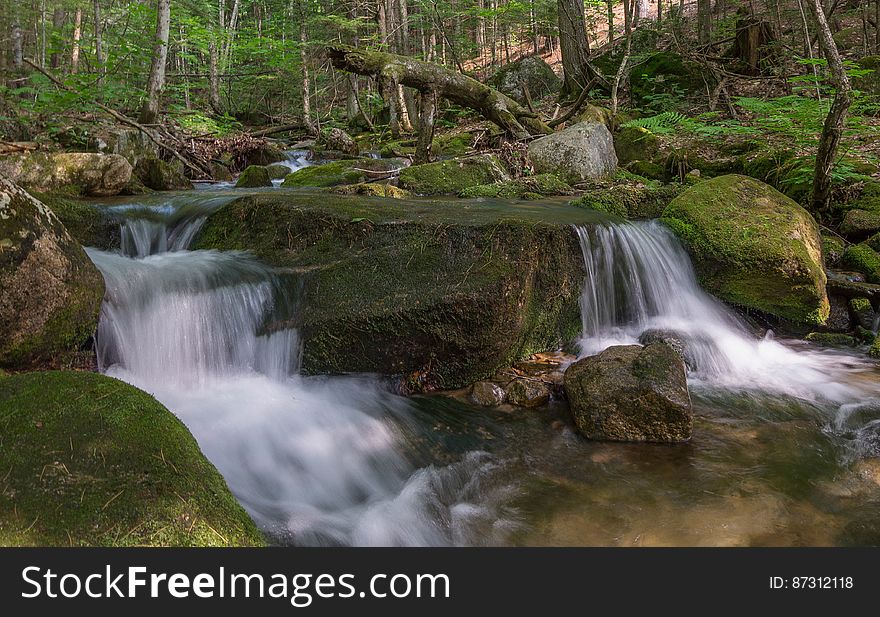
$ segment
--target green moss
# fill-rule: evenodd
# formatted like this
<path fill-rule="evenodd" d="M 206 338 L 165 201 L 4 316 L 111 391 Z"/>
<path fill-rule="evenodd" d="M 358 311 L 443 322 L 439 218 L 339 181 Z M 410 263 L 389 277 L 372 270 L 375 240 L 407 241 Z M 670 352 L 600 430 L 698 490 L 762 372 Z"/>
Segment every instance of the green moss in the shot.
<path fill-rule="evenodd" d="M 291 171 L 290 168 L 284 165 L 277 164 L 273 164 L 266 167 L 267 172 L 271 180 L 276 180 L 283 179 L 292 172 Z"/>
<path fill-rule="evenodd" d="M 8 376 L 0 380 L 0 429 L 4 439 L 0 454 L 0 468 L 5 469 L 0 496 L 0 545 L 97 546 L 196 546 L 261 545 L 265 542 L 249 517 L 235 501 L 218 471 L 205 459 L 186 427 L 148 394 L 115 379 L 92 373 L 74 372 L 43 372 Z"/>
<path fill-rule="evenodd" d="M 874 311 L 869 300 L 865 298 L 852 298 L 849 302 L 850 309 L 854 312 L 858 313 L 865 311 Z"/>
<path fill-rule="evenodd" d="M 627 165 L 627 170 L 628 170 L 635 174 L 649 179 L 658 180 L 663 180 L 668 177 L 665 167 L 662 164 L 650 161 L 634 161 Z"/>
<path fill-rule="evenodd" d="M 868 181 L 864 186 L 859 198 L 852 203 L 851 207 L 875 213 L 880 212 L 880 182 L 872 181 Z"/>
<path fill-rule="evenodd" d="M 569 202 L 573 206 L 605 212 L 623 218 L 656 218 L 662 213 L 664 209 L 681 190 L 678 185 L 662 185 L 656 182 L 649 181 L 645 183 L 630 181 L 613 185 L 609 187 L 600 187 L 589 189 L 583 196 Z"/>
<path fill-rule="evenodd" d="M 269 174 L 268 169 L 264 166 L 250 165 L 240 175 L 236 183 L 236 188 L 251 188 L 272 186 L 271 178 Z"/>
<path fill-rule="evenodd" d="M 637 127 L 622 127 L 614 134 L 614 147 L 620 165 L 624 166 L 634 161 L 654 161 L 660 154 L 660 140 L 655 134 L 645 128 Z"/>
<path fill-rule="evenodd" d="M 71 199 L 55 194 L 35 194 L 34 196 L 48 206 L 59 219 L 72 237 L 83 246 L 95 247 L 107 250 L 117 247 L 119 243 L 119 222 L 115 219 L 104 214 L 102 210 L 94 205 L 86 202 Z"/>
<path fill-rule="evenodd" d="M 857 341 L 853 336 L 846 334 L 823 332 L 811 332 L 804 339 L 819 345 L 839 347 L 852 347 L 857 345 Z"/>
<path fill-rule="evenodd" d="M 843 240 L 837 236 L 827 235 L 822 235 L 822 248 L 824 260 L 827 267 L 832 268 L 840 265 L 845 249 L 845 244 Z"/>
<path fill-rule="evenodd" d="M 534 352 L 557 348 L 580 332 L 579 290 L 583 279 L 583 265 L 572 224 L 598 220 L 595 215 L 562 205 L 523 206 L 427 199 L 412 201 L 320 195 L 289 195 L 281 194 L 248 196 L 229 204 L 208 219 L 199 248 L 249 249 L 266 262 L 302 274 L 304 305 L 300 326 L 304 341 L 303 367 L 306 372 L 373 372 L 410 378 L 424 387 L 454 388 L 470 384 Z"/>
<path fill-rule="evenodd" d="M 726 301 L 797 323 L 823 323 L 830 310 L 825 289 L 825 279 L 817 225 L 808 212 L 769 186 L 743 176 L 729 175 L 704 181 L 690 188 L 672 201 L 663 213 L 662 220 L 681 240 L 692 256 L 701 282 L 706 289 Z"/>
<path fill-rule="evenodd" d="M 872 71 L 867 74 L 853 79 L 853 86 L 857 89 L 865 93 L 873 95 L 880 95 L 880 55 L 862 57 L 858 62 L 860 68 Z"/>
<path fill-rule="evenodd" d="M 662 51 L 652 55 L 645 61 L 632 68 L 630 75 L 630 93 L 636 105 L 658 111 L 665 111 L 689 93 L 704 90 L 704 85 L 700 67 L 694 63 L 684 60 L 681 55 L 670 51 Z"/>
<path fill-rule="evenodd" d="M 360 183 L 362 184 L 346 185 L 335 187 L 329 190 L 333 193 L 341 195 L 364 195 L 397 199 L 402 199 L 412 196 L 409 192 L 398 187 L 389 184 L 373 183 Z"/>
<path fill-rule="evenodd" d="M 491 184 L 509 179 L 506 170 L 498 157 L 491 155 L 480 155 L 461 159 L 455 159 L 414 166 L 401 170 L 399 180 L 400 186 L 420 195 L 457 194 L 468 188 L 479 185 Z"/>
<path fill-rule="evenodd" d="M 330 187 L 339 185 L 354 184 L 376 180 L 382 172 L 390 173 L 404 166 L 405 162 L 399 159 L 356 159 L 354 160 L 343 160 L 302 168 L 287 176 L 282 184 L 283 187 Z"/>
<path fill-rule="evenodd" d="M 880 337 L 877 337 L 869 349 L 868 355 L 873 358 L 880 359 Z"/>
<path fill-rule="evenodd" d="M 843 263 L 847 266 L 866 275 L 869 282 L 874 283 L 880 283 L 880 254 L 865 243 L 853 245 L 846 249 L 843 258 Z"/>
<path fill-rule="evenodd" d="M 473 151 L 473 146 L 474 138 L 471 132 L 463 132 L 459 133 L 449 133 L 435 137 L 432 144 L 432 152 L 443 156 L 456 157 L 460 157 Z"/>
<path fill-rule="evenodd" d="M 460 192 L 459 196 L 465 198 L 502 198 L 506 199 L 525 198 L 529 195 L 538 197 L 571 194 L 575 191 L 566 183 L 554 174 L 539 174 L 534 176 L 524 177 L 518 179 L 490 184 L 479 185 L 467 188 Z"/>

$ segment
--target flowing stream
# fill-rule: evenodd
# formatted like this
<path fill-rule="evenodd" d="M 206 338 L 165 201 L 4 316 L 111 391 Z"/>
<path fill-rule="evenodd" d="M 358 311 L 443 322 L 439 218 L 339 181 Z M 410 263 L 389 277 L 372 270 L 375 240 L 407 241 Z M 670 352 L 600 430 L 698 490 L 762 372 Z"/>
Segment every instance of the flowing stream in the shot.
<path fill-rule="evenodd" d="M 582 300 L 583 354 L 595 353 L 612 344 L 632 344 L 647 330 L 674 331 L 686 344 L 697 423 L 693 444 L 677 447 L 590 443 L 571 433 L 562 403 L 552 403 L 542 412 L 516 410 L 476 411 L 460 398 L 441 396 L 403 398 L 390 394 L 371 377 L 299 377 L 300 344 L 295 329 L 266 331 L 266 323 L 286 320 L 299 301 L 272 270 L 246 253 L 188 250 L 208 215 L 232 197 L 201 193 L 168 197 L 167 204 L 111 206 L 123 220 L 121 252 L 87 251 L 106 279 L 107 291 L 97 338 L 100 369 L 150 392 L 183 420 L 249 513 L 274 542 L 301 545 L 648 544 L 820 544 L 880 541 L 877 488 L 857 465 L 867 457 L 880 455 L 880 412 L 877 370 L 865 358 L 755 336 L 735 314 L 700 289 L 688 258 L 673 236 L 657 222 L 578 227 L 587 275 Z"/>

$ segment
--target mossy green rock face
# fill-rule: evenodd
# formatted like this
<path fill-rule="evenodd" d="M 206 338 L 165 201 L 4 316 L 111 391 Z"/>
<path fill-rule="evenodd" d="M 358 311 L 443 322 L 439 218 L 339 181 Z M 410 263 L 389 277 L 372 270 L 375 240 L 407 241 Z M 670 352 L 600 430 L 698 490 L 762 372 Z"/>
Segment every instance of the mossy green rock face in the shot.
<path fill-rule="evenodd" d="M 389 184 L 373 183 L 363 183 L 354 185 L 343 185 L 330 189 L 330 192 L 341 195 L 364 195 L 397 199 L 403 199 L 412 196 L 409 192 L 398 187 Z"/>
<path fill-rule="evenodd" d="M 880 56 L 868 56 L 863 58 L 858 61 L 859 68 L 870 70 L 872 72 L 860 77 L 853 79 L 853 86 L 864 93 L 875 95 L 880 95 Z"/>
<path fill-rule="evenodd" d="M 236 188 L 248 188 L 267 187 L 272 186 L 271 178 L 266 167 L 262 166 L 251 165 L 244 170 L 239 177 L 236 183 Z"/>
<path fill-rule="evenodd" d="M 95 373 L 49 371 L 0 377 L 0 433 L 4 437 L 0 455 L 5 487 L 0 496 L 0 546 L 249 546 L 265 544 L 262 536 L 229 491 L 218 471 L 206 460 L 186 426 L 148 394 L 118 380 Z"/>
<path fill-rule="evenodd" d="M 596 355 L 585 358 L 569 366 L 564 375 L 564 385 L 576 428 L 585 437 L 595 440 L 674 443 L 688 440 L 691 436 L 693 420 L 684 363 L 680 354 L 664 343 L 652 343 L 644 347 L 636 345 L 610 347 Z"/>
<path fill-rule="evenodd" d="M 644 183 L 635 181 L 624 181 L 608 186 L 599 186 L 588 188 L 582 197 L 570 201 L 570 205 L 604 212 L 624 218 L 642 219 L 659 217 L 666 207 L 682 190 L 680 185 L 662 184 L 652 181 Z"/>
<path fill-rule="evenodd" d="M 511 178 L 498 157 L 491 155 L 478 155 L 465 158 L 447 160 L 409 167 L 400 171 L 399 186 L 419 195 L 457 194 L 464 190 L 474 186 L 506 181 Z"/>
<path fill-rule="evenodd" d="M 95 196 L 110 196 L 119 194 L 129 183 L 132 175 L 132 167 L 126 159 L 119 155 L 109 155 L 93 153 L 45 153 L 33 152 L 28 154 L 1 156 L 0 161 L 0 174 L 8 178 L 28 190 L 39 192 L 63 191 L 73 194 Z"/>
<path fill-rule="evenodd" d="M 839 232 L 849 239 L 857 241 L 862 240 L 880 231 L 880 212 L 874 212 L 858 209 L 853 209 L 846 212 L 844 218 L 839 227 Z"/>
<path fill-rule="evenodd" d="M 269 174 L 270 179 L 275 180 L 280 180 L 284 178 L 291 173 L 291 169 L 284 165 L 276 164 L 266 166 L 267 173 Z"/>
<path fill-rule="evenodd" d="M 48 363 L 63 363 L 86 342 L 95 330 L 104 290 L 103 278 L 82 249 L 70 236 L 58 219 L 48 207 L 5 178 L 0 177 L 0 307 L 0 366 L 15 368 Z"/>
<path fill-rule="evenodd" d="M 771 187 L 751 178 L 735 175 L 727 175 L 704 181 L 688 189 L 672 201 L 663 213 L 662 220 L 680 239 L 691 255 L 701 284 L 711 293 L 726 301 L 796 323 L 819 324 L 830 314 L 818 227 L 811 215 L 797 204 Z"/>
<path fill-rule="evenodd" d="M 138 160 L 134 168 L 134 173 L 146 187 L 157 191 L 188 190 L 193 189 L 193 185 L 183 174 L 170 164 L 155 157 L 145 157 Z"/>
<path fill-rule="evenodd" d="M 33 196 L 49 207 L 63 225 L 72 238 L 81 245 L 87 247 L 96 247 L 106 251 L 116 248 L 120 245 L 120 230 L 119 221 L 114 217 L 106 215 L 100 208 L 87 202 L 68 198 L 54 194 L 37 194 Z"/>
<path fill-rule="evenodd" d="M 868 281 L 872 283 L 880 283 L 880 254 L 865 243 L 861 243 L 847 248 L 844 254 L 843 261 L 844 265 L 866 275 Z"/>
<path fill-rule="evenodd" d="M 250 250 L 263 261 L 301 275 L 303 307 L 299 325 L 303 339 L 303 369 L 309 373 L 369 372 L 405 377 L 414 388 L 454 388 L 468 385 L 535 352 L 557 348 L 580 333 L 579 293 L 585 276 L 577 237 L 570 225 L 601 220 L 596 214 L 562 205 L 497 205 L 451 200 L 392 200 L 379 198 L 279 193 L 246 196 L 226 206 L 208 218 L 198 248 Z"/>
<path fill-rule="evenodd" d="M 660 155 L 660 140 L 655 134 L 645 128 L 637 127 L 621 127 L 614 135 L 614 148 L 620 165 L 624 166 L 635 161 L 655 161 Z"/>
<path fill-rule="evenodd" d="M 562 82 L 549 65 L 539 56 L 529 56 L 517 61 L 507 64 L 490 77 L 487 83 L 491 86 L 522 104 L 526 103 L 523 88 L 524 84 L 533 100 L 537 101 L 548 95 L 557 93 L 561 89 Z"/>
<path fill-rule="evenodd" d="M 407 160 L 396 158 L 387 159 L 365 159 L 343 160 L 302 168 L 286 176 L 281 186 L 286 187 L 328 187 L 366 182 L 379 179 L 386 172 L 389 176 L 395 171 L 409 165 Z"/>
<path fill-rule="evenodd" d="M 483 185 L 479 185 L 465 189 L 458 194 L 462 198 L 502 198 L 506 199 L 527 198 L 534 195 L 539 197 L 561 195 L 570 195 L 574 193 L 574 189 L 558 177 L 552 174 L 541 174 L 534 176 L 524 177 L 509 181 Z"/>

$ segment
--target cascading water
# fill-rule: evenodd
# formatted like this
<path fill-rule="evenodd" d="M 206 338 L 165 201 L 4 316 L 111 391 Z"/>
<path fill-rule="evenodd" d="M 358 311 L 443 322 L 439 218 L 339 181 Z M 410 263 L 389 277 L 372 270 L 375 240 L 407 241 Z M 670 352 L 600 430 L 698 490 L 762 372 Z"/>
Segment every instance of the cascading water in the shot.
<path fill-rule="evenodd" d="M 577 228 L 587 273 L 581 300 L 583 334 L 581 344 L 582 355 L 594 354 L 611 345 L 634 344 L 648 330 L 657 330 L 672 334 L 684 341 L 691 386 L 715 393 L 720 391 L 795 398 L 825 407 L 833 415 L 850 415 L 853 409 L 880 408 L 880 387 L 874 379 L 859 379 L 873 370 L 873 363 L 855 356 L 801 345 L 797 348 L 782 344 L 769 334 L 761 338 L 755 337 L 733 312 L 700 288 L 688 255 L 671 232 L 658 221 Z M 840 426 L 840 421 L 831 421 L 832 426 Z"/>
<path fill-rule="evenodd" d="M 296 330 L 266 328 L 269 321 L 285 321 L 286 302 L 274 272 L 245 253 L 185 250 L 208 211 L 224 201 L 219 198 L 196 207 L 167 204 L 152 208 L 115 209 L 117 215 L 131 214 L 123 223 L 123 234 L 142 240 L 136 249 L 120 254 L 86 249 L 105 277 L 107 290 L 98 331 L 98 353 L 101 370 L 152 393 L 184 421 L 255 521 L 279 542 L 312 545 L 429 545 L 499 543 L 507 527 L 494 510 L 505 490 L 485 490 L 480 480 L 493 472 L 496 465 L 487 454 L 473 451 L 451 466 L 417 468 L 406 458 L 403 446 L 411 412 L 406 399 L 389 394 L 368 378 L 307 379 L 297 376 L 299 347 Z M 140 233 L 150 224 L 149 239 Z"/>

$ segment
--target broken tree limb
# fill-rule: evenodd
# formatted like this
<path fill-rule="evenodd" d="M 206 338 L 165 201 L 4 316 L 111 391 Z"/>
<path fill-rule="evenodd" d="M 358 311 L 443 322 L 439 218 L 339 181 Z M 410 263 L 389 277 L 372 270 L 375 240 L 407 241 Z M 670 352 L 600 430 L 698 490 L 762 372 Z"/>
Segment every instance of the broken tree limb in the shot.
<path fill-rule="evenodd" d="M 525 139 L 531 136 L 549 134 L 552 129 L 530 112 L 508 96 L 470 77 L 450 70 L 440 65 L 384 52 L 370 51 L 344 46 L 328 46 L 326 52 L 333 65 L 337 69 L 363 75 L 377 77 L 425 92 L 436 92 L 438 96 L 474 110 L 496 124 L 515 139 Z"/>
<path fill-rule="evenodd" d="M 248 134 L 252 137 L 262 137 L 283 132 L 296 131 L 305 129 L 304 123 L 300 122 L 301 123 L 273 126 L 253 131 Z"/>

